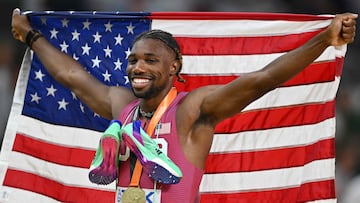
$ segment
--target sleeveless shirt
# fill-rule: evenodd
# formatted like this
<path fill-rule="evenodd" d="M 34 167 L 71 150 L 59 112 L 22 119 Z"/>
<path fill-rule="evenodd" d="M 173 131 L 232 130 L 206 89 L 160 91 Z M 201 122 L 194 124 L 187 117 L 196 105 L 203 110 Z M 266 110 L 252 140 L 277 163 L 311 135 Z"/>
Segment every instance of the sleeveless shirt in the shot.
<path fill-rule="evenodd" d="M 157 183 L 157 190 L 161 190 L 161 203 L 177 203 L 181 202 L 188 203 L 194 203 L 199 202 L 199 187 L 204 171 L 191 164 L 186 158 L 179 143 L 176 122 L 176 111 L 178 106 L 187 93 L 188 92 L 180 92 L 163 115 L 158 124 L 169 130 L 158 130 L 164 132 L 158 134 L 158 138 L 166 140 L 167 146 L 167 156 L 181 169 L 183 176 L 179 183 L 170 185 Z M 129 157 L 126 161 L 120 161 L 119 168 L 118 186 L 124 188 L 128 188 L 131 179 L 130 172 L 130 161 Z M 120 114 L 119 119 L 122 123 L 127 122 L 127 123 L 131 122 L 136 108 L 139 104 L 140 101 L 137 99 L 125 107 Z M 145 174 L 143 173 L 140 180 L 140 187 L 153 190 L 154 188 L 154 181 Z M 121 143 L 121 149 L 125 148 L 124 143 Z"/>

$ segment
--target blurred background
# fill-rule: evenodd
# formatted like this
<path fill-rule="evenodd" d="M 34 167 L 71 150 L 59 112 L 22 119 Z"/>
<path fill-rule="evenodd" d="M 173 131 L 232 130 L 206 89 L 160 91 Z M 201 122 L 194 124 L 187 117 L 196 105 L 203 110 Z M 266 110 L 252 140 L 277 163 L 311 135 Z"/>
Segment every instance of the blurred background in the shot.
<path fill-rule="evenodd" d="M 14 8 L 19 7 L 22 11 L 29 10 L 37 11 L 50 10 L 74 10 L 119 11 L 222 11 L 247 12 L 269 12 L 315 14 L 334 14 L 346 12 L 360 13 L 360 0 L 307 0 L 303 1 L 293 0 L 224 0 L 220 1 L 216 0 L 179 0 L 175 1 L 165 0 L 66 0 L 59 1 L 49 0 L 0 0 L 0 26 L 0 136 L 1 142 L 6 125 L 18 72 L 26 46 L 14 40 L 11 34 L 11 13 Z M 360 57 L 360 24 L 358 23 L 357 37 L 355 42 L 349 45 L 347 53 L 342 77 L 337 99 L 337 114 L 336 151 L 337 155 L 336 164 L 336 187 L 338 199 L 340 203 L 351 203 L 360 202 L 360 83 Z"/>

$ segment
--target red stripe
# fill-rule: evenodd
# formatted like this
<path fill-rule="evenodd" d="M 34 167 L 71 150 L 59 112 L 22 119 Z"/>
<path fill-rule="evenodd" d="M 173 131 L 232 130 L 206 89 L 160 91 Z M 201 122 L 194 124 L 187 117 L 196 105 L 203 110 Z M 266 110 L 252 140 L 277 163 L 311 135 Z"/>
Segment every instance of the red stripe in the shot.
<path fill-rule="evenodd" d="M 327 61 L 329 62 L 317 63 L 312 64 L 305 69 L 294 77 L 282 85 L 281 86 L 283 87 L 309 84 L 327 82 L 333 81 L 335 74 L 337 71 L 336 69 L 338 68 L 335 61 Z M 182 76 L 186 81 L 186 83 L 182 83 L 177 81 L 176 80 L 175 85 L 179 91 L 190 91 L 197 88 L 208 85 L 219 85 L 226 84 L 241 76 L 235 75 L 198 75 L 182 74 Z"/>
<path fill-rule="evenodd" d="M 115 198 L 114 192 L 108 191 L 104 191 L 97 189 L 91 189 L 65 185 L 51 179 L 39 176 L 35 174 L 29 173 L 8 168 L 4 181 L 3 185 L 7 186 L 26 190 L 41 194 L 52 198 L 58 201 L 63 202 L 86 202 L 90 203 L 109 202 L 114 202 Z"/>
<path fill-rule="evenodd" d="M 321 30 L 316 31 L 297 34 L 292 34 L 281 36 L 267 36 L 245 37 L 208 37 L 204 38 L 186 37 L 177 36 L 176 39 L 180 46 L 181 51 L 183 55 L 240 55 L 263 54 L 278 53 L 287 52 L 298 47 L 320 32 Z"/>
<path fill-rule="evenodd" d="M 257 12 L 152 12 L 149 18 L 151 19 L 186 20 L 225 20 L 238 19 L 238 20 L 242 19 L 249 20 L 277 20 L 298 21 L 302 21 L 325 20 L 333 18 L 331 17 L 301 14 L 275 13 Z"/>
<path fill-rule="evenodd" d="M 284 127 L 295 126 L 318 123 L 327 119 L 335 117 L 335 101 L 332 101 L 319 104 L 311 104 L 296 106 L 283 107 L 276 109 L 271 109 L 256 111 L 243 112 L 225 120 L 218 124 L 215 130 L 215 134 L 226 133 L 234 133 L 242 131 L 260 130 L 267 129 Z"/>
<path fill-rule="evenodd" d="M 205 170 L 207 174 L 218 173 L 245 172 L 273 169 L 302 166 L 316 160 L 326 159 L 335 157 L 335 148 L 334 137 L 326 140 L 322 140 L 315 143 L 304 146 L 293 147 L 277 149 L 269 149 L 260 151 L 244 152 L 235 153 L 235 152 L 216 154 L 211 154 L 208 156 Z"/>
<path fill-rule="evenodd" d="M 317 200 L 326 199 L 331 199 L 335 198 L 335 186 L 334 180 L 324 180 L 322 181 L 312 182 L 303 184 L 298 187 L 282 189 L 262 191 L 247 192 L 231 193 L 227 192 L 222 194 L 201 194 L 201 203 L 243 203 L 266 202 L 286 203 L 291 202 L 301 202 Z"/>
<path fill-rule="evenodd" d="M 336 76 L 340 77 L 342 74 L 344 61 L 344 57 L 337 57 L 336 60 Z"/>
<path fill-rule="evenodd" d="M 67 166 L 79 167 L 84 168 L 89 168 L 90 165 L 95 153 L 93 150 L 90 150 L 66 146 L 49 143 L 45 141 L 37 139 L 32 138 L 21 134 L 17 134 L 14 141 L 13 150 L 14 151 L 20 152 L 40 159 L 59 164 Z"/>
<path fill-rule="evenodd" d="M 335 61 L 328 61 L 326 62 L 314 63 L 310 65 L 294 77 L 289 80 L 282 85 L 281 86 L 283 87 L 301 85 L 311 84 L 316 83 L 320 83 L 334 81 L 336 74 L 336 70 L 337 62 Z"/>

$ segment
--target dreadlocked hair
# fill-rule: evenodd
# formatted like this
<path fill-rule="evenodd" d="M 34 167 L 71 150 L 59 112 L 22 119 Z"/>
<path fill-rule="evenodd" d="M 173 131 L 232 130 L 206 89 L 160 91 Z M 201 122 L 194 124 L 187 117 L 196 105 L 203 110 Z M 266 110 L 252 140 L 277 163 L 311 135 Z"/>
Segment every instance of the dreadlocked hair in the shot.
<path fill-rule="evenodd" d="M 182 60 L 182 56 L 180 52 L 180 48 L 178 44 L 172 35 L 172 34 L 169 33 L 165 31 L 159 30 L 152 30 L 145 32 L 137 36 L 134 41 L 134 45 L 137 41 L 144 39 L 157 39 L 161 41 L 168 47 L 175 52 L 176 60 L 178 60 L 180 64 L 180 66 L 176 73 L 176 75 L 178 79 L 178 81 L 184 83 L 185 81 L 180 74 L 182 67 L 183 62 Z"/>

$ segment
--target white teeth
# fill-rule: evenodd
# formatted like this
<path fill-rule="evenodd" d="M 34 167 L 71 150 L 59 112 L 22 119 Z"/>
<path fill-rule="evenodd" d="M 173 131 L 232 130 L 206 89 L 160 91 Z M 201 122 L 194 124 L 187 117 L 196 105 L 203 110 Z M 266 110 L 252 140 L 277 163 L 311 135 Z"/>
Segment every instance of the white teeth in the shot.
<path fill-rule="evenodd" d="M 138 78 L 134 78 L 133 81 L 135 83 L 145 83 L 150 81 L 147 79 Z"/>

